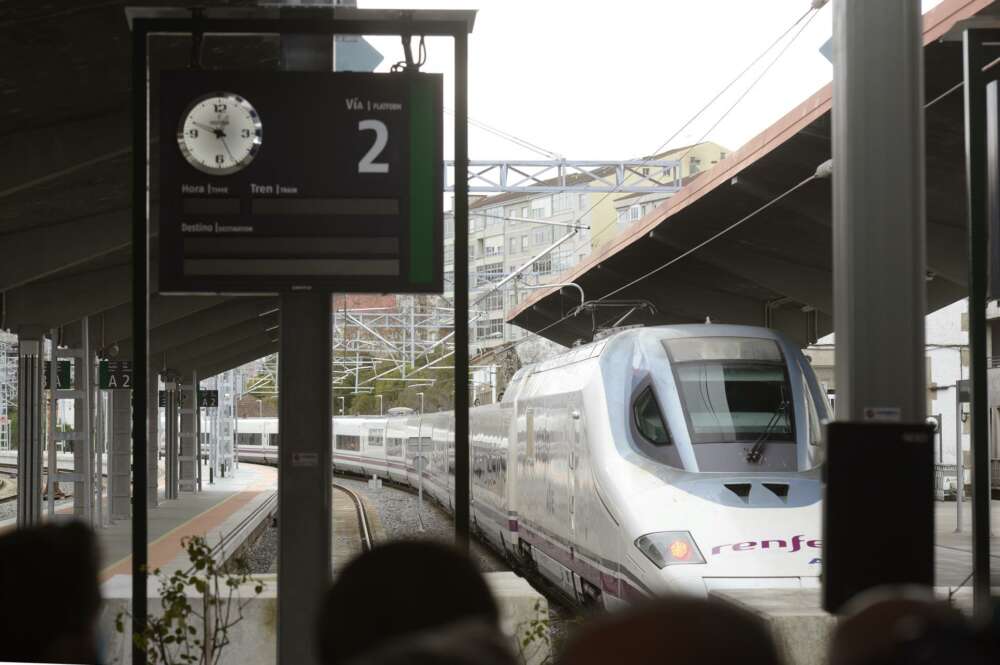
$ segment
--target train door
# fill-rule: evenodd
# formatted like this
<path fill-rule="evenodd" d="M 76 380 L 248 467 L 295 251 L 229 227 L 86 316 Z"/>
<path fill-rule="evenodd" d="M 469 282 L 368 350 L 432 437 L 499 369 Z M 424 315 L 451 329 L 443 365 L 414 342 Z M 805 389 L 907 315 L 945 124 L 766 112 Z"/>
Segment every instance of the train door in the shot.
<path fill-rule="evenodd" d="M 569 429 L 568 436 L 569 450 L 567 463 L 569 476 L 567 484 L 569 488 L 569 524 L 573 542 L 577 542 L 576 533 L 576 500 L 579 490 L 579 481 L 577 477 L 577 473 L 583 440 L 582 433 L 581 413 L 579 409 L 571 406 L 569 413 Z"/>

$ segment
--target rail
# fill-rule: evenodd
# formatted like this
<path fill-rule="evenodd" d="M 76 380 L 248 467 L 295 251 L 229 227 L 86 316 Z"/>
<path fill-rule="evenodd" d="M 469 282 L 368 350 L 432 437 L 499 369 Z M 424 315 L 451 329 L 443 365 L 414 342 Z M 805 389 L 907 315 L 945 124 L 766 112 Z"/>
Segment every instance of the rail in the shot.
<path fill-rule="evenodd" d="M 347 494 L 354 504 L 357 514 L 362 546 L 363 551 L 370 551 L 374 546 L 374 542 L 373 531 L 362 499 L 356 492 L 340 484 L 334 483 L 333 487 Z"/>
<path fill-rule="evenodd" d="M 259 524 L 263 521 L 262 514 L 272 514 L 277 506 L 277 491 L 273 492 L 252 511 L 247 515 L 232 529 L 223 535 L 217 543 L 211 547 L 212 557 L 217 561 L 221 560 L 226 564 L 237 554 Z M 193 570 L 193 566 L 186 571 L 189 575 Z"/>

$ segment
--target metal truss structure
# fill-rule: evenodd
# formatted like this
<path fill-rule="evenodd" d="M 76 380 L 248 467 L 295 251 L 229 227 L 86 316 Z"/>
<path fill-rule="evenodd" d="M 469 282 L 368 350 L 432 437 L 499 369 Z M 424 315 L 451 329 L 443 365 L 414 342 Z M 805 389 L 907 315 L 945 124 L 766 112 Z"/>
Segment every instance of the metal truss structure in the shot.
<path fill-rule="evenodd" d="M 371 380 L 361 381 L 361 372 L 391 363 L 391 369 L 382 373 L 387 374 L 399 370 L 400 376 L 391 380 L 406 382 L 433 382 L 433 378 L 407 376 L 408 368 L 411 375 L 430 354 L 446 353 L 452 349 L 454 314 L 453 309 L 434 305 L 434 298 L 415 296 L 398 296 L 396 308 L 344 309 L 334 312 L 333 382 L 335 391 L 366 392 L 371 391 Z"/>
<path fill-rule="evenodd" d="M 649 193 L 674 193 L 681 188 L 681 162 L 677 160 L 653 160 L 589 161 L 556 159 L 558 160 L 470 160 L 467 176 L 468 192 L 515 192 L 538 193 L 580 192 Z M 445 161 L 445 190 L 453 193 L 456 179 L 454 161 Z"/>
<path fill-rule="evenodd" d="M 361 373 L 382 368 L 385 375 L 398 371 L 400 376 L 389 379 L 384 376 L 378 378 L 407 383 L 432 383 L 434 378 L 423 374 L 418 378 L 411 375 L 424 368 L 446 369 L 438 364 L 442 358 L 430 359 L 431 355 L 437 356 L 446 355 L 453 350 L 453 309 L 432 304 L 435 298 L 415 296 L 398 296 L 396 307 L 353 309 L 335 309 L 333 316 L 333 387 L 335 392 L 371 392 L 373 379 L 362 380 Z M 241 394 L 274 395 L 278 390 L 278 356 L 274 354 L 236 370 L 244 376 Z"/>
<path fill-rule="evenodd" d="M 17 402 L 17 372 L 16 337 L 0 330 L 0 450 L 9 450 L 12 446 L 12 431 L 10 415 Z"/>

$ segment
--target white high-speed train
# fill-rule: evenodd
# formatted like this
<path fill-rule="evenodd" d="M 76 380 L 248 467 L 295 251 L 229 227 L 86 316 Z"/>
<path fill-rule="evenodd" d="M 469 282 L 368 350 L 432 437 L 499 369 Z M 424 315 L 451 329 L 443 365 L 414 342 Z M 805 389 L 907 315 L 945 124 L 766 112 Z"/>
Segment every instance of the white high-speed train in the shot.
<path fill-rule="evenodd" d="M 473 528 L 499 552 L 533 568 L 579 601 L 612 605 L 650 594 L 681 592 L 703 595 L 716 588 L 817 586 L 821 567 L 820 516 L 820 423 L 833 414 L 809 364 L 799 349 L 774 331 L 758 328 L 709 324 L 643 328 L 623 331 L 516 372 L 500 403 L 470 410 Z M 454 505 L 454 424 L 452 412 L 396 417 L 338 417 L 334 419 L 334 468 L 384 477 L 416 487 L 423 467 L 423 489 L 449 509 Z M 239 422 L 241 458 L 277 457 L 275 419 L 247 419 Z M 250 445 L 250 422 L 261 428 L 260 445 Z"/>

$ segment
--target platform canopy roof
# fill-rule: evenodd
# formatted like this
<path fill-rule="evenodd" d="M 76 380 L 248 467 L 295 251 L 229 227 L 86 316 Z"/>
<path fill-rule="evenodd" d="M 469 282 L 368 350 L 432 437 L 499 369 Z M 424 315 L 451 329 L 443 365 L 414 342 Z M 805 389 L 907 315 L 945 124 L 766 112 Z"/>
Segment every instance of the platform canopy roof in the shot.
<path fill-rule="evenodd" d="M 831 85 L 827 85 L 712 169 L 700 175 L 665 202 L 572 269 L 552 279 L 554 283 L 574 282 L 582 287 L 588 300 L 648 300 L 657 311 L 638 310 L 623 323 L 661 324 L 703 322 L 766 325 L 777 328 L 804 345 L 832 331 L 833 297 L 832 227 L 832 190 L 830 177 L 812 177 L 831 156 Z M 946 0 L 924 16 L 925 94 L 926 100 L 927 300 L 929 312 L 967 296 L 967 229 L 965 201 L 963 76 L 961 44 L 939 40 L 958 20 L 999 11 L 990 1 Z M 571 314 L 580 301 L 577 289 L 555 287 L 538 291 L 507 314 L 507 321 L 563 344 L 592 337 L 594 319 L 589 312 Z M 628 309 L 597 310 L 596 322 L 613 322 Z"/>

